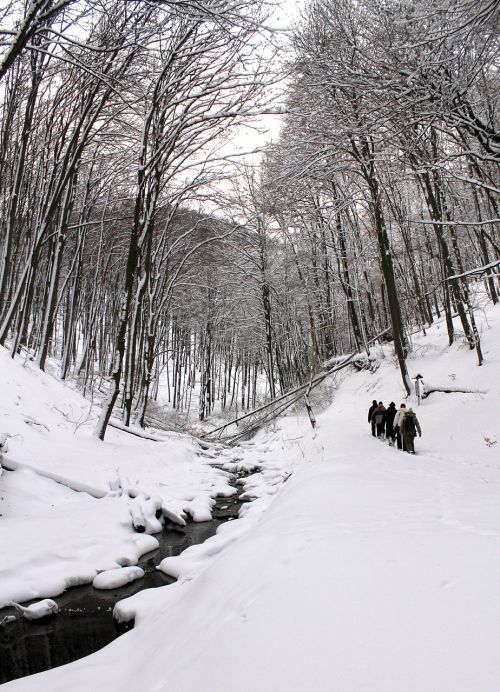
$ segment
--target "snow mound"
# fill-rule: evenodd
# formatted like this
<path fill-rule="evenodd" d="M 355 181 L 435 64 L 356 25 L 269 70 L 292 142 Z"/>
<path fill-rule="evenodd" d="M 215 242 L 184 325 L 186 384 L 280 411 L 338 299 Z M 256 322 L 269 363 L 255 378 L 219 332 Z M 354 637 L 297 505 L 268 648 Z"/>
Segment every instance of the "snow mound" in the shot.
<path fill-rule="evenodd" d="M 92 584 L 95 589 L 111 589 L 120 588 L 131 582 L 141 578 L 144 576 L 144 572 L 140 567 L 134 566 L 125 567 L 103 571 L 95 577 Z"/>
<path fill-rule="evenodd" d="M 5 605 L 13 607 L 24 616 L 23 617 L 28 620 L 36 620 L 53 615 L 57 614 L 59 609 L 57 603 L 50 599 L 44 599 L 25 607 L 24 607 L 13 601 L 7 602 Z"/>

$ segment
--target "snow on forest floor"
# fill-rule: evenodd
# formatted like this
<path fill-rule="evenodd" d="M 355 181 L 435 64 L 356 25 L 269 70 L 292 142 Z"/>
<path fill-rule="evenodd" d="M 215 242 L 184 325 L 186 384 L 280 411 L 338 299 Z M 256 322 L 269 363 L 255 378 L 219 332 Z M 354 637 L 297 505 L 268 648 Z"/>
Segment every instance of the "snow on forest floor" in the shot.
<path fill-rule="evenodd" d="M 0 607 L 6 600 L 23 601 L 32 598 L 57 595 L 69 586 L 92 582 L 96 575 L 104 570 L 135 564 L 141 555 L 157 547 L 158 541 L 150 534 L 162 528 L 155 515 L 157 509 L 163 509 L 164 515 L 182 524 L 188 515 L 199 521 L 210 519 L 215 495 L 232 495 L 236 490 L 228 484 L 228 473 L 209 465 L 209 459 L 197 455 L 202 450 L 190 437 L 173 434 L 162 435 L 162 442 L 153 442 L 109 428 L 105 444 L 94 438 L 95 415 L 89 413 L 90 403 L 57 380 L 18 360 L 12 361 L 5 349 L 0 349 L 0 379 L 2 386 L 0 405 L 0 435 L 6 435 L 8 448 L 3 461 L 6 469 L 0 477 Z M 146 533 L 135 533 L 132 524 L 134 520 L 146 528 Z"/>
<path fill-rule="evenodd" d="M 178 577 L 176 584 L 141 592 L 117 605 L 117 615 L 125 620 L 135 615 L 136 627 L 99 652 L 67 666 L 6 684 L 3 689 L 44 692 L 131 690 L 178 692 L 332 692 L 497 692 L 500 688 L 499 630 L 500 614 L 500 308 L 488 307 L 481 322 L 485 365 L 476 367 L 475 354 L 459 343 L 448 348 L 444 323 L 414 337 L 414 356 L 409 362 L 410 375 L 421 374 L 428 385 L 478 390 L 484 393 L 432 393 L 416 410 L 424 435 L 416 441 L 417 456 L 404 454 L 373 438 L 365 416 L 372 399 L 402 402 L 399 376 L 388 347 L 373 351 L 382 358 L 378 371 L 344 374 L 332 404 L 320 415 L 314 432 L 305 416 L 289 416 L 238 449 L 224 451 L 217 461 L 224 466 L 256 464 L 264 470 L 247 488 L 256 500 L 244 506 L 243 519 L 222 525 L 214 537 L 162 562 L 162 569 Z M 186 437 L 167 443 L 149 443 L 114 432 L 105 446 L 58 425 L 59 418 L 43 400 L 29 401 L 31 378 L 45 379 L 40 373 L 25 371 L 9 362 L 8 376 L 20 386 L 19 438 L 11 438 L 8 460 L 58 474 L 103 492 L 111 484 L 120 461 L 119 473 L 157 493 L 176 468 L 178 484 L 167 489 L 178 507 L 201 496 L 209 506 L 208 486 L 226 481 L 195 454 Z M 96 566 L 106 556 L 112 563 L 138 537 L 123 520 L 123 498 L 106 495 L 100 499 L 75 494 L 23 469 L 1 477 L 4 512 L 2 538 L 9 532 L 9 570 L 23 584 L 37 565 L 32 551 L 48 551 L 43 559 L 47 572 L 54 560 L 56 574 L 83 546 L 84 564 Z M 75 514 L 75 530 L 85 515 L 85 503 L 106 509 L 89 511 L 85 549 L 84 531 L 62 550 L 46 536 Z M 50 432 L 21 421 L 28 414 L 47 424 Z M 12 413 L 2 398 L 0 432 L 7 430 L 3 417 Z M 31 526 L 31 544 L 24 535 L 23 523 Z M 190 466 L 189 481 L 181 474 Z"/>

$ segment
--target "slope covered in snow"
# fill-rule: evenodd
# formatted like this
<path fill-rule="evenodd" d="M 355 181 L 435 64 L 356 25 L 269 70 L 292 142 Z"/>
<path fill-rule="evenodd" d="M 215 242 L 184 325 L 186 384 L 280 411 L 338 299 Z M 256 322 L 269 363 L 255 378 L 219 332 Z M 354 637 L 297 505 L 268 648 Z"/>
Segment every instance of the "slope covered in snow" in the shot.
<path fill-rule="evenodd" d="M 354 692 L 424 692 L 496 692 L 500 687 L 499 635 L 500 609 L 500 349 L 500 310 L 489 307 L 481 324 L 485 365 L 476 367 L 475 354 L 459 343 L 447 348 L 445 326 L 437 324 L 424 336 L 415 337 L 410 373 L 439 388 L 470 389 L 476 393 L 432 393 L 417 409 L 424 436 L 416 441 L 417 455 L 412 457 L 372 438 L 365 414 L 372 399 L 402 402 L 398 373 L 388 348 L 374 350 L 382 361 L 377 371 L 343 374 L 331 406 L 319 416 L 315 431 L 304 416 L 292 416 L 280 421 L 277 430 L 264 432 L 235 452 L 225 454 L 228 467 L 242 457 L 247 465 L 258 459 L 264 468 L 266 493 L 256 487 L 257 501 L 246 506 L 243 519 L 224 525 L 212 539 L 162 563 L 162 569 L 179 577 L 174 585 L 139 593 L 116 606 L 119 618 L 137 617 L 135 628 L 90 658 L 5 685 L 5 689 L 42 692 L 132 690 L 180 692 L 304 692 L 308 690 Z M 285 483 L 280 483 L 289 467 L 294 471 Z"/>
<path fill-rule="evenodd" d="M 215 495 L 234 493 L 226 474 L 208 465 L 207 460 L 198 456 L 196 446 L 189 437 L 169 433 L 156 443 L 111 428 L 104 444 L 92 436 L 96 414 L 89 402 L 54 378 L 27 364 L 11 360 L 6 350 L 0 347 L 0 379 L 2 386 L 0 405 L 0 434 L 6 437 L 8 449 L 3 458 L 4 471 L 0 478 L 0 604 L 7 600 L 22 601 L 38 597 L 55 596 L 70 586 L 91 582 L 102 571 L 136 563 L 141 555 L 157 547 L 157 541 L 152 534 L 162 528 L 156 514 L 161 512 L 181 524 L 189 514 L 197 521 L 208 519 Z M 144 527 L 145 533 L 136 533 L 133 524 Z"/>

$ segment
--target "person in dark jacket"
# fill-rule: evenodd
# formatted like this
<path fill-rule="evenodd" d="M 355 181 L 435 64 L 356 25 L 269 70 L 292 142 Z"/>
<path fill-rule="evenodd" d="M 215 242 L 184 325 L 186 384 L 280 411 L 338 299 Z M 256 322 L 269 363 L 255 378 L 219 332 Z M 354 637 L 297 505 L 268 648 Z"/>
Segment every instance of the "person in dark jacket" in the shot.
<path fill-rule="evenodd" d="M 371 423 L 372 436 L 376 436 L 375 421 L 373 417 L 373 413 L 374 411 L 377 407 L 377 401 L 373 400 L 368 412 L 368 422 Z"/>
<path fill-rule="evenodd" d="M 375 409 L 372 415 L 372 419 L 375 419 L 375 423 L 376 427 L 377 437 L 383 438 L 384 434 L 385 423 L 384 422 L 384 418 L 386 410 L 382 402 L 379 402 L 378 406 Z"/>
<path fill-rule="evenodd" d="M 389 441 L 389 445 L 393 445 L 395 440 L 394 423 L 394 419 L 397 412 L 395 402 L 390 402 L 389 406 L 385 412 L 384 417 L 385 429 L 386 437 Z"/>

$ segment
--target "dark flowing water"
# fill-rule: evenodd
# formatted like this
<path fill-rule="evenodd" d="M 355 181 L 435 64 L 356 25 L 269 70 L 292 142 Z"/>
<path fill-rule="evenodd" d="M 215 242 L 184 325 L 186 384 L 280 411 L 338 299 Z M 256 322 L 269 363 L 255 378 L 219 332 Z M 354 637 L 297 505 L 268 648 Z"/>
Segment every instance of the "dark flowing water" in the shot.
<path fill-rule="evenodd" d="M 162 586 L 172 583 L 173 579 L 158 571 L 156 567 L 164 557 L 178 555 L 189 546 L 201 543 L 214 534 L 221 523 L 237 517 L 242 502 L 237 495 L 230 498 L 219 498 L 212 512 L 213 520 L 200 523 L 189 522 L 185 528 L 167 522 L 162 533 L 155 535 L 160 544 L 158 549 L 143 556 L 138 564 L 145 572 L 145 577 L 116 590 L 96 590 L 90 585 L 73 588 L 53 599 L 59 604 L 60 612 L 52 618 L 30 622 L 19 616 L 16 621 L 0 627 L 0 684 L 21 677 L 59 666 L 89 655 L 106 645 L 134 624 L 119 625 L 113 620 L 112 611 L 116 602 L 146 588 Z M 18 615 L 11 607 L 0 611 L 0 622 L 6 615 Z"/>

